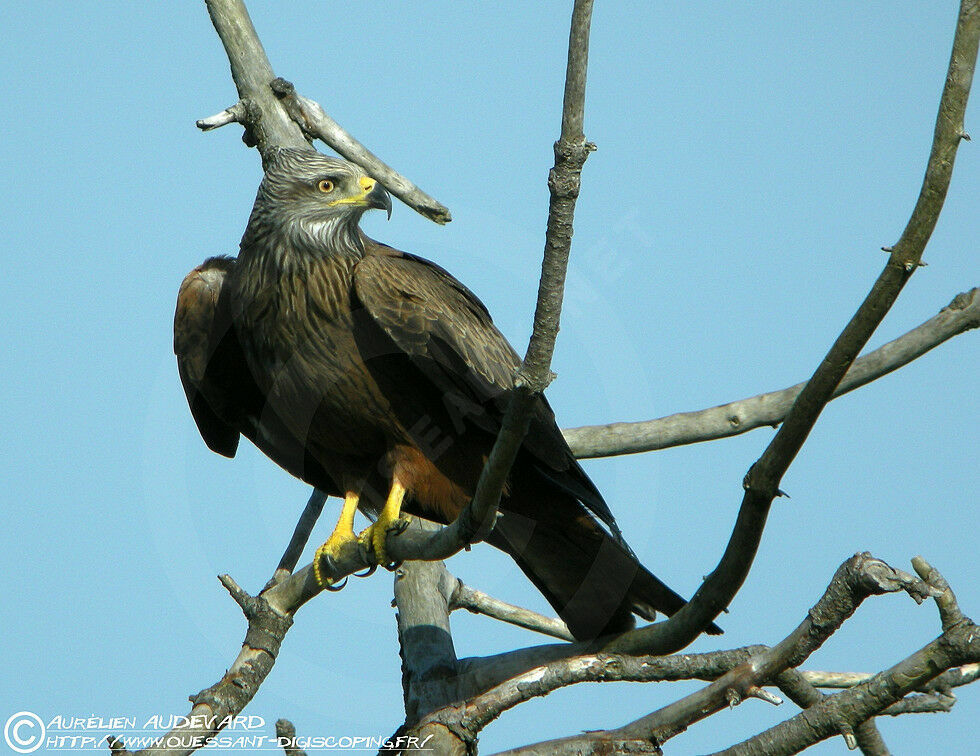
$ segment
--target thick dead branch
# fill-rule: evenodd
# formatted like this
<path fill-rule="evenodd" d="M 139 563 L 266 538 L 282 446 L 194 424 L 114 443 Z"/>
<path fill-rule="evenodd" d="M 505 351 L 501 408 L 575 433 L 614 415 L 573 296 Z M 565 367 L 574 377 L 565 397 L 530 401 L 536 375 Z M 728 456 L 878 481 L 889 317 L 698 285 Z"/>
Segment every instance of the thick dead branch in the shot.
<path fill-rule="evenodd" d="M 419 721 L 425 714 L 457 700 L 456 681 L 457 662 L 449 621 L 449 601 L 456 582 L 441 562 L 409 561 L 396 570 L 394 604 L 398 611 L 397 619 L 406 720 L 399 734 L 418 737 L 430 751 L 448 754 L 466 754 L 469 744 L 454 731 L 438 725 L 419 725 Z M 430 531 L 438 526 L 413 517 L 412 528 Z"/>
<path fill-rule="evenodd" d="M 698 411 L 681 413 L 647 421 L 618 423 L 566 429 L 562 432 L 576 456 L 580 458 L 604 457 L 650 451 L 734 436 L 762 427 L 774 427 L 782 421 L 805 384 L 801 383 L 779 391 L 771 392 Z M 911 362 L 953 337 L 980 326 L 980 289 L 975 288 L 958 295 L 935 316 L 909 332 L 856 360 L 831 396 L 836 398 L 867 384 Z"/>
<path fill-rule="evenodd" d="M 275 77 L 274 73 L 242 0 L 205 0 L 213 24 L 224 46 L 230 62 L 232 77 L 238 91 L 240 103 L 224 112 L 230 113 L 236 106 L 239 110 L 234 119 L 246 125 L 245 143 L 257 147 L 265 163 L 270 150 L 280 147 L 312 148 L 300 129 L 289 116 L 270 88 L 270 83 Z M 213 122 L 213 118 L 203 120 L 208 125 Z"/>
<path fill-rule="evenodd" d="M 468 699 L 465 703 L 431 715 L 430 720 L 444 722 L 447 726 L 461 727 L 475 735 L 506 710 L 533 698 L 543 696 L 562 687 L 583 682 L 627 681 L 636 682 L 671 681 L 693 679 L 714 679 L 731 669 L 746 662 L 759 648 L 747 648 L 693 655 L 634 657 L 618 655 L 594 654 L 558 660 L 503 679 L 498 685 Z"/>

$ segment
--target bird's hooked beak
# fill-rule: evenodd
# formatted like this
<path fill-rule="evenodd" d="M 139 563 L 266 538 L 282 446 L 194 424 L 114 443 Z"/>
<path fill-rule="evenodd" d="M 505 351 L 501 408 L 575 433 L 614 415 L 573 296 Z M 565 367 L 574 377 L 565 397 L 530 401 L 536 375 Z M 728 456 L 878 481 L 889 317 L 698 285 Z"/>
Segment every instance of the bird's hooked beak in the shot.
<path fill-rule="evenodd" d="M 389 221 L 392 213 L 392 204 L 390 196 L 382 184 L 378 183 L 373 179 L 369 179 L 373 186 L 369 189 L 366 197 L 369 208 L 385 209 L 388 217 Z"/>
<path fill-rule="evenodd" d="M 361 207 L 382 209 L 386 210 L 389 220 L 392 212 L 392 204 L 389 194 L 382 185 L 372 178 L 365 176 L 359 179 L 359 185 L 362 191 L 357 195 L 328 203 L 332 206 L 347 204 Z"/>

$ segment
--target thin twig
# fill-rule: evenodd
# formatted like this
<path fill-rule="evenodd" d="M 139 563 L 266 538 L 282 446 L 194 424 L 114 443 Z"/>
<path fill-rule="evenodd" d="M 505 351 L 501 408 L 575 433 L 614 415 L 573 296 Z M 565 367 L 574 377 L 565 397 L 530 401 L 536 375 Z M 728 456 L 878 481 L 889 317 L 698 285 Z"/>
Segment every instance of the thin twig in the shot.
<path fill-rule="evenodd" d="M 263 589 L 264 591 L 289 576 L 295 568 L 307 544 L 313 529 L 322 511 L 328 495 L 318 489 L 314 489 L 298 521 L 291 538 L 273 576 Z"/>
<path fill-rule="evenodd" d="M 242 123 L 245 119 L 245 110 L 240 102 L 214 115 L 196 121 L 196 126 L 203 131 L 209 131 L 234 123 Z"/>

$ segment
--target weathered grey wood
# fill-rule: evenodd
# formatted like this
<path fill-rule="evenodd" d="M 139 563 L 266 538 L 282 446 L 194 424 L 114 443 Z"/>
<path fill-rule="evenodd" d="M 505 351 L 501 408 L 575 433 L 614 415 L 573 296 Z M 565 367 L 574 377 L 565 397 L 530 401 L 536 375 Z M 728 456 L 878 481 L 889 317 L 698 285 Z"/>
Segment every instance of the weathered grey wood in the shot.
<path fill-rule="evenodd" d="M 681 413 L 647 421 L 615 423 L 565 429 L 562 433 L 578 458 L 604 457 L 650 451 L 739 435 L 760 427 L 774 427 L 782 421 L 806 383 L 698 411 Z M 836 398 L 867 384 L 913 361 L 953 337 L 980 326 L 980 289 L 974 288 L 958 295 L 934 317 L 900 337 L 857 359 L 831 397 Z"/>

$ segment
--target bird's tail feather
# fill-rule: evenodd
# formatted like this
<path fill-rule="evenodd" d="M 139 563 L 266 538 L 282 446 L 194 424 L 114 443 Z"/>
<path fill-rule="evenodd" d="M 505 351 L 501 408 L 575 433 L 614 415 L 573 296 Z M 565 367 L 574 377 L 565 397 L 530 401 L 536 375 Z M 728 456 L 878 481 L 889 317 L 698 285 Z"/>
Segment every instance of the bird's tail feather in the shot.
<path fill-rule="evenodd" d="M 635 626 L 634 613 L 647 620 L 653 620 L 658 612 L 672 616 L 686 601 L 643 567 L 625 545 L 621 545 L 592 519 L 577 502 L 568 501 L 552 507 L 533 506 L 536 519 L 527 518 L 528 508 L 512 505 L 520 503 L 510 499 L 502 510 L 489 542 L 512 556 L 522 570 L 548 600 L 577 640 L 591 640 L 599 636 L 626 631 Z M 555 513 L 555 518 L 542 519 L 541 512 Z M 722 632 L 713 624 L 706 631 L 713 634 Z M 552 491 L 551 496 L 565 496 Z"/>

